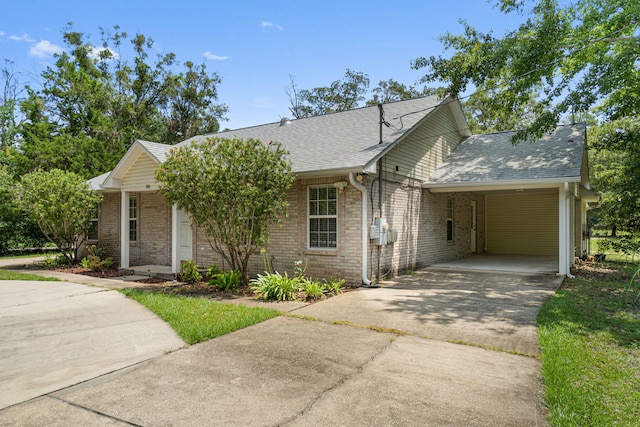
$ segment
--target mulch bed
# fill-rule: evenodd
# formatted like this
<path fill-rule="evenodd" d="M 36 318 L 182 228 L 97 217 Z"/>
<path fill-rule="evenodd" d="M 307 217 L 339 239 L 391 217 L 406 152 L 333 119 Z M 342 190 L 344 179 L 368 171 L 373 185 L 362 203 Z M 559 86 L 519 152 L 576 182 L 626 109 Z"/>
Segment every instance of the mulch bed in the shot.
<path fill-rule="evenodd" d="M 95 271 L 79 266 L 74 267 L 61 267 L 55 268 L 55 271 L 73 274 L 79 274 L 88 276 L 92 277 L 103 278 L 109 278 L 118 277 L 124 275 L 116 268 L 112 268 Z"/>

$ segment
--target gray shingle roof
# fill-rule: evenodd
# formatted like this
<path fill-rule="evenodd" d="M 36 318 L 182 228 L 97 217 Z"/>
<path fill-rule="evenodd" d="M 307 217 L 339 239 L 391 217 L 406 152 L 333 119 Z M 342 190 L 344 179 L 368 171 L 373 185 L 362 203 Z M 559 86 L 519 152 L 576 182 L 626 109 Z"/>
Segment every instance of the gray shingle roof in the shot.
<path fill-rule="evenodd" d="M 570 178 L 575 179 L 580 177 L 583 153 L 585 146 L 585 124 L 559 126 L 554 132 L 533 143 L 521 142 L 513 147 L 511 139 L 515 132 L 503 132 L 472 136 L 460 142 L 440 166 L 436 169 L 425 183 L 425 187 L 469 183 L 497 183 L 509 181 L 532 180 L 551 180 L 556 179 L 560 181 Z"/>
<path fill-rule="evenodd" d="M 141 140 L 138 140 L 139 143 L 146 149 L 161 163 L 165 161 L 170 150 L 173 146 L 171 145 Z"/>
<path fill-rule="evenodd" d="M 431 96 L 386 104 L 384 108 L 386 121 L 390 122 L 393 128 L 383 127 L 383 144 L 379 144 L 379 111 L 377 106 L 368 107 L 336 113 L 293 120 L 288 124 L 283 126 L 278 122 L 208 135 L 194 137 L 179 144 L 184 145 L 210 137 L 241 138 L 254 138 L 266 143 L 270 141 L 279 142 L 289 151 L 293 169 L 296 173 L 363 168 L 375 161 L 384 150 L 401 139 L 419 122 L 441 104 L 448 102 L 435 96 Z"/>
<path fill-rule="evenodd" d="M 111 173 L 112 172 L 107 172 L 105 173 L 90 179 L 87 182 L 92 190 L 98 191 L 102 189 L 101 185 L 103 184 L 106 179 Z"/>

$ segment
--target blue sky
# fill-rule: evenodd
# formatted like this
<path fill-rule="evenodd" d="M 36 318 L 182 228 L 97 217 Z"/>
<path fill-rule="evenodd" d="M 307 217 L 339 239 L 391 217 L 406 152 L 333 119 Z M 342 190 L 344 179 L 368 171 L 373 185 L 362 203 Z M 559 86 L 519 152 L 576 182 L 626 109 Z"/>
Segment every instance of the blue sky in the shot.
<path fill-rule="evenodd" d="M 232 129 L 276 121 L 289 115 L 289 102 L 284 89 L 292 74 L 299 88 L 325 86 L 343 77 L 346 69 L 368 73 L 372 89 L 381 80 L 392 78 L 405 84 L 415 84 L 424 72 L 410 69 L 410 61 L 420 56 L 439 55 L 444 51 L 437 37 L 447 32 L 458 34 L 462 31 L 461 18 L 482 31 L 492 30 L 498 35 L 517 26 L 512 17 L 500 14 L 493 6 L 494 0 L 401 1 L 395 2 L 373 0 L 313 1 L 199 1 L 185 0 L 170 2 L 129 0 L 91 1 L 64 0 L 58 1 L 13 0 L 4 2 L 0 16 L 0 59 L 12 59 L 21 82 L 37 86 L 40 72 L 55 61 L 53 54 L 65 47 L 60 36 L 68 21 L 73 23 L 73 29 L 93 36 L 91 41 L 99 42 L 99 27 L 108 28 L 118 25 L 131 36 L 137 33 L 153 38 L 158 52 L 175 52 L 179 61 L 205 62 L 208 70 L 217 72 L 223 80 L 219 88 L 219 101 L 229 106 L 228 121 L 221 124 Z"/>

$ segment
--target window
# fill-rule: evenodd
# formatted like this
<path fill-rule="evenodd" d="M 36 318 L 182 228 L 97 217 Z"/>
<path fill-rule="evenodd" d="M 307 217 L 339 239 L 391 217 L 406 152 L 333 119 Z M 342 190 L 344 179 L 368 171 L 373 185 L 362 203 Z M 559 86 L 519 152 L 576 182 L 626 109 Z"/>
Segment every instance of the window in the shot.
<path fill-rule="evenodd" d="M 448 196 L 447 201 L 447 241 L 453 241 L 454 220 L 453 219 L 454 212 L 453 211 L 453 198 Z"/>
<path fill-rule="evenodd" d="M 337 248 L 337 189 L 331 185 L 326 187 L 309 187 L 309 207 L 308 211 L 309 219 L 309 248 Z"/>
<path fill-rule="evenodd" d="M 138 217 L 137 200 L 135 197 L 130 197 L 129 202 L 129 242 L 137 242 L 138 221 Z"/>
<path fill-rule="evenodd" d="M 93 213 L 92 217 L 90 220 L 90 222 L 87 234 L 87 240 L 93 241 L 97 241 L 99 237 L 99 228 L 98 209 L 96 209 Z"/>

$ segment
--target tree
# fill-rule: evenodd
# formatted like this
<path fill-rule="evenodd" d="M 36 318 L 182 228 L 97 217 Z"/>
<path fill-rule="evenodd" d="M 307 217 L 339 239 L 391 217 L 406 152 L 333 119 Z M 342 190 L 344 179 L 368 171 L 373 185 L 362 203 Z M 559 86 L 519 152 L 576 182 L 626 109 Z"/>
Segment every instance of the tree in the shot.
<path fill-rule="evenodd" d="M 422 91 L 417 90 L 412 84 L 408 86 L 389 78 L 388 80 L 380 81 L 377 87 L 372 90 L 373 96 L 370 100 L 366 101 L 366 105 L 373 106 L 382 103 L 394 102 L 404 100 L 431 95 L 444 95 L 444 92 L 440 89 L 436 88 L 424 87 Z"/>
<path fill-rule="evenodd" d="M 514 140 L 535 140 L 555 127 L 563 115 L 574 112 L 583 112 L 597 106 L 603 118 L 607 120 L 638 114 L 640 103 L 640 72 L 638 68 L 637 57 L 640 40 L 637 33 L 640 13 L 640 2 L 636 0 L 579 0 L 574 4 L 559 6 L 555 0 L 499 0 L 500 9 L 505 13 L 525 13 L 527 5 L 533 4 L 529 12 L 531 16 L 516 29 L 499 38 L 489 33 L 483 33 L 464 23 L 464 35 L 445 34 L 440 38 L 446 50 L 453 51 L 451 55 L 416 58 L 411 65 L 416 69 L 427 69 L 422 82 L 442 81 L 447 84 L 447 92 L 452 96 L 463 95 L 467 89 L 489 93 L 492 98 L 500 101 L 486 106 L 504 112 L 528 110 L 532 118 L 531 124 L 517 133 Z M 537 102 L 530 110 L 527 106 L 533 95 Z"/>
<path fill-rule="evenodd" d="M 254 139 L 243 140 L 238 139 L 211 138 L 205 141 L 172 150 L 166 161 L 156 170 L 156 178 L 161 184 L 161 192 L 170 203 L 175 203 L 182 209 L 188 212 L 193 222 L 202 229 L 213 251 L 221 255 L 233 269 L 242 271 L 243 281 L 248 284 L 248 260 L 266 242 L 268 235 L 268 226 L 279 221 L 287 210 L 286 192 L 295 179 L 289 161 L 284 158 L 288 153 L 276 142 L 266 144 Z"/>
<path fill-rule="evenodd" d="M 188 71 L 179 73 L 171 81 L 169 92 L 169 110 L 166 142 L 179 142 L 197 135 L 213 133 L 219 131 L 219 121 L 227 112 L 227 106 L 214 103 L 217 98 L 217 86 L 221 82 L 220 78 L 216 73 L 208 74 L 205 65 L 195 66 L 192 62 L 188 61 L 184 64 Z"/>
<path fill-rule="evenodd" d="M 217 103 L 217 89 L 220 79 L 215 73 L 208 73 L 204 64 L 196 66 L 191 62 L 185 62 L 187 72 L 176 73 L 177 60 L 174 53 L 154 53 L 154 41 L 140 33 L 131 38 L 116 26 L 113 34 L 101 29 L 101 45 L 97 48 L 85 34 L 73 31 L 70 26 L 62 33 L 67 49 L 56 56 L 56 62 L 42 73 L 43 83 L 40 90 L 27 88 L 27 98 L 21 103 L 21 113 L 26 118 L 18 129 L 20 142 L 20 173 L 27 173 L 36 170 L 58 168 L 72 171 L 87 177 L 92 177 L 112 169 L 133 141 L 140 139 L 174 143 L 196 133 L 215 131 L 227 110 L 225 106 Z M 131 61 L 124 58 L 125 41 L 130 41 Z"/>
<path fill-rule="evenodd" d="M 290 76 L 290 85 L 285 87 L 285 91 L 289 98 L 290 102 L 289 110 L 295 118 L 300 118 L 348 110 L 358 107 L 360 102 L 365 100 L 364 94 L 366 94 L 368 90 L 370 82 L 368 75 L 361 72 L 357 72 L 347 69 L 343 80 L 336 80 L 326 87 L 317 87 L 310 90 L 303 89 L 301 90 L 297 88 L 292 76 Z"/>
<path fill-rule="evenodd" d="M 29 215 L 38 226 L 47 239 L 56 245 L 70 264 L 77 262 L 79 248 L 84 241 L 92 219 L 102 199 L 101 195 L 90 189 L 89 185 L 83 177 L 72 172 L 68 172 L 57 169 L 49 171 L 36 171 L 22 176 L 16 190 L 18 206 Z"/>
<path fill-rule="evenodd" d="M 18 125 L 16 115 L 19 97 L 21 90 L 17 76 L 13 68 L 13 62 L 5 59 L 4 66 L 0 72 L 2 91 L 0 94 L 0 150 L 5 153 L 15 145 L 17 129 Z"/>
<path fill-rule="evenodd" d="M 592 183 L 594 189 L 600 193 L 601 200 L 598 210 L 602 222 L 613 227 L 636 234 L 640 233 L 640 120 L 636 117 L 617 120 L 592 129 L 589 136 Z"/>

